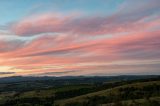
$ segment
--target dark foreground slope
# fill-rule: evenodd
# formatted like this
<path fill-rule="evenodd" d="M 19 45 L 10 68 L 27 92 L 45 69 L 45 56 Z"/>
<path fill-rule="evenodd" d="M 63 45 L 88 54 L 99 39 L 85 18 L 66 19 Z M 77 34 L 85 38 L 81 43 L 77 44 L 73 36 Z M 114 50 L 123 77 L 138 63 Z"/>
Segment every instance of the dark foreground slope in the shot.
<path fill-rule="evenodd" d="M 41 79 L 37 79 L 37 81 L 34 77 L 32 80 L 19 80 L 12 82 L 5 82 L 0 84 L 0 106 L 159 106 L 160 104 L 160 77 L 158 76 L 118 76 L 114 77 L 70 77 L 54 78 L 50 78 L 46 77 L 47 79 L 43 78 Z"/>
<path fill-rule="evenodd" d="M 61 106 L 99 106 L 104 105 L 115 106 L 113 105 L 119 106 L 123 105 L 128 106 L 132 105 L 133 106 L 135 103 L 135 106 L 139 105 L 142 106 L 148 106 L 145 104 L 148 104 L 149 106 L 153 106 L 154 104 L 154 103 L 158 106 L 160 105 L 160 81 L 151 81 L 147 82 L 138 82 L 130 84 L 123 85 L 108 89 L 95 92 L 80 96 L 75 97 L 73 98 L 61 100 L 60 100 L 55 103 Z M 153 104 L 150 103 L 150 105 L 148 103 L 149 102 L 153 102 Z M 120 105 L 117 105 L 118 104 Z"/>

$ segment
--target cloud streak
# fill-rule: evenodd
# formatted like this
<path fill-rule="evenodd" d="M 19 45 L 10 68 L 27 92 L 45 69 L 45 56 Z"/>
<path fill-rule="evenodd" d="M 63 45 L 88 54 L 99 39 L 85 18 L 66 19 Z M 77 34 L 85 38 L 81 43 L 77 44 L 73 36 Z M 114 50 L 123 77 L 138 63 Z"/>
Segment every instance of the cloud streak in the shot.
<path fill-rule="evenodd" d="M 157 71 L 157 65 L 136 65 L 132 66 L 131 64 L 124 65 L 114 65 L 117 61 L 123 64 L 124 61 L 133 61 L 140 62 L 149 61 L 160 60 L 160 41 L 159 43 L 160 35 L 159 26 L 160 20 L 160 15 L 159 8 L 160 4 L 159 0 L 140 0 L 142 1 L 136 0 L 133 1 L 129 0 L 121 3 L 117 8 L 112 14 L 93 14 L 89 15 L 75 14 L 69 14 L 61 15 L 57 13 L 52 12 L 36 14 L 32 16 L 28 16 L 20 19 L 16 21 L 10 23 L 6 25 L 8 29 L 4 29 L 11 33 L 11 35 L 4 36 L 3 33 L 0 33 L 4 37 L 0 41 L 0 66 L 9 66 L 14 67 L 14 70 L 16 70 L 16 74 L 21 75 L 39 74 L 46 75 L 52 74 L 53 75 L 79 75 L 84 74 L 95 73 L 100 70 L 104 72 L 101 73 L 110 73 L 112 72 L 117 73 L 126 72 L 130 70 L 130 72 L 134 70 L 133 68 L 142 72 L 147 72 L 151 69 L 142 68 L 143 66 L 150 67 Z M 63 71 L 66 70 L 79 70 L 75 72 L 73 71 Z M 110 65 L 106 65 L 110 63 L 114 63 Z"/>
<path fill-rule="evenodd" d="M 0 75 L 6 75 L 11 74 L 15 74 L 15 72 L 0 72 Z"/>
<path fill-rule="evenodd" d="M 133 1 L 135 2 L 129 1 L 124 3 L 117 12 L 110 16 L 89 17 L 81 17 L 81 18 L 74 16 L 63 16 L 63 17 L 56 14 L 46 14 L 29 18 L 20 21 L 14 24 L 13 23 L 12 29 L 17 35 L 24 36 L 33 36 L 37 34 L 50 32 L 59 33 L 73 33 L 80 34 L 95 35 L 106 34 L 124 32 L 132 31 L 132 29 L 138 30 L 140 27 L 138 26 L 146 26 L 148 23 L 142 21 L 146 18 L 154 14 L 156 10 L 157 11 L 160 10 L 159 7 L 159 0 L 150 1 L 148 0 L 144 2 L 143 0 L 141 1 Z M 132 6 L 129 5 L 136 5 L 136 9 Z M 159 11 L 157 15 L 160 14 Z"/>

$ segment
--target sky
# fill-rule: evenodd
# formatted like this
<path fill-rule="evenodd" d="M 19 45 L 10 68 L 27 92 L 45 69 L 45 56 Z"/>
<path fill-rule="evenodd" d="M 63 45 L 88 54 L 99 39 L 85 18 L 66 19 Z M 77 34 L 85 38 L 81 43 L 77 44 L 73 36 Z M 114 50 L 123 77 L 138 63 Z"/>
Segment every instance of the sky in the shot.
<path fill-rule="evenodd" d="M 121 75 L 160 75 L 160 0 L 0 0 L 0 77 L 13 76 L 77 76 L 81 75 L 88 76 Z"/>

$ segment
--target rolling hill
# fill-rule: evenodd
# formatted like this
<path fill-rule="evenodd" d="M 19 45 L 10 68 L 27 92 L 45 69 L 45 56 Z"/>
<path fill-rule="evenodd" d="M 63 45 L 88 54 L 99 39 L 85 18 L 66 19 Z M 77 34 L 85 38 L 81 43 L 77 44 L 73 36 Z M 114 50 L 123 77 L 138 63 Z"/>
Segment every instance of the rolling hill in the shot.
<path fill-rule="evenodd" d="M 144 76 L 136 78 L 136 76 L 117 76 L 115 77 L 77 77 L 57 78 L 46 79 L 38 80 L 40 79 L 35 80 L 31 80 L 23 81 L 22 80 L 14 82 L 5 82 L 0 84 L 0 106 L 159 106 L 160 102 L 160 77 L 158 76 Z"/>

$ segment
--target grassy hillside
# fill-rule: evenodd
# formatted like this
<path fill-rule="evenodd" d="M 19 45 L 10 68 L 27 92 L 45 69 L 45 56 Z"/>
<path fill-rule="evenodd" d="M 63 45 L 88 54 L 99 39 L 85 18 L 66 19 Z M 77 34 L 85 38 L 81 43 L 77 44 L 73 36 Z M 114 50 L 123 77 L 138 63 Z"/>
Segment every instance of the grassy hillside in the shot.
<path fill-rule="evenodd" d="M 127 100 L 119 102 L 113 103 L 101 104 L 101 106 L 117 106 L 115 105 L 120 106 L 159 106 L 160 100 L 159 102 L 160 98 L 160 97 L 152 97 L 148 100 L 146 99 L 139 99 Z"/>
<path fill-rule="evenodd" d="M 159 106 L 160 102 L 160 77 L 156 77 L 158 78 L 137 79 L 133 80 L 115 80 L 111 81 L 101 80 L 96 81 L 95 77 L 91 80 L 91 78 L 86 78 L 90 80 L 86 82 L 88 83 L 84 83 L 84 79 L 78 79 L 78 83 L 70 83 L 74 82 L 75 78 L 73 79 L 62 80 L 58 80 L 58 82 L 62 82 L 66 84 L 63 85 L 61 87 L 59 83 L 57 87 L 53 82 L 56 82 L 52 80 L 43 81 L 33 81 L 25 83 L 21 82 L 11 83 L 6 83 L 0 84 L 0 90 L 1 88 L 0 97 L 0 106 Z M 34 84 L 30 88 L 29 84 Z M 65 82 L 70 80 L 72 82 L 68 82 L 67 83 Z M 45 85 L 49 86 L 51 87 L 45 87 L 47 86 Z M 10 89 L 13 88 L 15 89 Z"/>
<path fill-rule="evenodd" d="M 100 103 L 106 102 L 109 101 L 109 98 L 111 99 L 112 98 L 118 101 L 117 99 L 120 99 L 120 96 L 123 96 L 126 95 L 126 99 L 137 99 L 137 98 L 141 98 L 142 97 L 142 98 L 147 98 L 148 97 L 150 98 L 150 97 L 157 97 L 158 96 L 160 97 L 160 81 L 140 82 L 141 83 L 127 84 L 128 85 L 118 86 L 119 87 L 111 88 L 112 89 L 102 90 L 102 91 L 94 92 L 94 93 L 89 93 L 90 94 L 82 95 L 82 96 L 78 96 L 78 97 L 70 98 L 70 99 L 64 99 L 64 100 L 60 100 L 56 102 L 56 104 L 61 106 L 61 105 L 69 104 L 70 103 L 71 104 L 71 103 L 77 103 L 78 104 L 78 103 L 85 103 L 85 102 L 93 101 L 94 103 L 98 101 Z M 126 94 L 126 92 L 123 94 L 124 91 L 128 90 L 127 94 L 128 93 L 128 95 Z M 131 96 L 131 97 L 127 97 L 129 95 L 129 96 Z M 146 90 L 144 90 L 144 87 Z M 157 89 L 154 91 L 154 89 Z M 132 93 L 129 95 L 129 93 Z M 135 96 L 135 97 L 132 97 L 132 96 Z M 102 99 L 104 99 L 103 101 Z M 152 90 L 152 92 L 151 91 Z M 144 95 L 144 96 L 143 95 Z M 122 100 L 123 100 L 123 99 Z M 160 101 L 160 100 L 159 100 Z"/>

